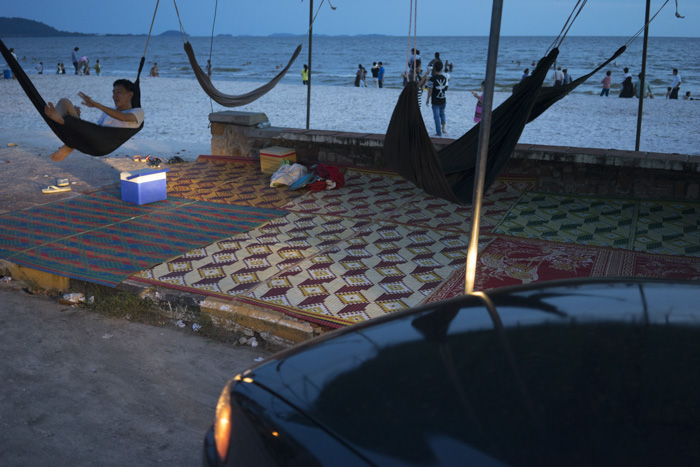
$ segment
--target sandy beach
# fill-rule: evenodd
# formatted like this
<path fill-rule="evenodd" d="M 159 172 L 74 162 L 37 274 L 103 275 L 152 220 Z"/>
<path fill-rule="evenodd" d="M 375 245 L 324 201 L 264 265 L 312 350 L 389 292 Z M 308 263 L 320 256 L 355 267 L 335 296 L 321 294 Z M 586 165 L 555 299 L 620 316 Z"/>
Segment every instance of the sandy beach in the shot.
<path fill-rule="evenodd" d="M 236 110 L 265 113 L 273 126 L 304 128 L 306 124 L 306 87 L 302 85 L 281 84 L 256 102 L 236 109 L 227 109 L 211 102 L 194 79 L 158 78 L 142 78 L 142 101 L 146 114 L 146 125 L 139 134 L 108 158 L 120 158 L 135 154 L 151 154 L 165 159 L 177 155 L 189 160 L 210 152 L 210 135 L 208 115 L 211 111 Z M 556 104 L 537 120 L 526 127 L 520 139 L 521 143 L 633 150 L 635 143 L 638 99 L 619 99 L 614 89 L 609 97 L 571 94 Z M 311 128 L 316 129 L 374 133 L 385 133 L 400 90 L 328 86 L 313 86 L 311 104 Z M 660 97 L 645 100 L 640 150 L 665 153 L 700 154 L 700 101 L 670 101 Z M 17 149 L 45 158 L 61 144 L 40 117 L 16 81 L 0 79 L 0 144 L 6 148 L 8 143 L 17 143 Z M 80 90 L 100 102 L 111 105 L 111 90 L 113 77 L 61 75 L 31 75 L 38 90 L 47 101 L 65 97 L 78 101 L 77 94 Z M 475 99 L 470 92 L 447 91 L 447 138 L 457 138 L 473 126 Z M 241 94 L 258 87 L 261 83 L 215 81 L 215 85 L 224 93 Z M 431 110 L 423 104 L 423 116 L 430 135 L 435 131 Z M 100 111 L 84 108 L 83 119 L 96 121 Z M 509 96 L 500 92 L 495 99 L 497 105 Z M 80 160 L 84 155 L 75 153 L 68 158 Z"/>

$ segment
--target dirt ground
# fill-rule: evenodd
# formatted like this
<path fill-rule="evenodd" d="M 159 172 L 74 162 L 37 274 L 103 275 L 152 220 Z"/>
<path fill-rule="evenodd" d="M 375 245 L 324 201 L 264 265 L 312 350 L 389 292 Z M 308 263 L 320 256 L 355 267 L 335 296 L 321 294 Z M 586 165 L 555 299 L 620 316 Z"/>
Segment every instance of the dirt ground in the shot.
<path fill-rule="evenodd" d="M 269 356 L 268 352 L 260 349 L 217 342 L 175 327 L 160 327 L 107 318 L 97 313 L 60 304 L 44 296 L 31 295 L 4 284 L 0 290 L 0 381 L 0 465 L 72 466 L 91 465 L 114 466 L 137 465 L 200 465 L 203 436 L 213 420 L 216 401 L 227 380 L 255 363 L 256 358 Z"/>

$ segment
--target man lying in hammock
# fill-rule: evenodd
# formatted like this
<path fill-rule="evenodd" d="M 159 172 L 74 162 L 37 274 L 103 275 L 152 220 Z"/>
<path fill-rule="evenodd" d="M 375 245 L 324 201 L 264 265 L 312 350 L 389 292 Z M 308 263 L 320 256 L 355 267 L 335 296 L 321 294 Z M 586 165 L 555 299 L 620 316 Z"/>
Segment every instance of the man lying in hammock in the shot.
<path fill-rule="evenodd" d="M 84 106 L 97 108 L 103 112 L 96 125 L 111 127 L 138 128 L 144 120 L 144 111 L 140 108 L 132 108 L 132 99 L 134 92 L 134 85 L 130 80 L 120 79 L 113 82 L 113 91 L 112 98 L 116 107 L 110 108 L 95 101 L 82 92 L 78 93 Z M 61 125 L 65 124 L 63 117 L 68 116 L 80 118 L 80 109 L 74 105 L 69 99 L 61 98 L 55 106 L 49 101 L 44 110 L 45 114 L 52 120 Z M 61 161 L 74 149 L 65 145 L 50 156 L 53 161 Z"/>

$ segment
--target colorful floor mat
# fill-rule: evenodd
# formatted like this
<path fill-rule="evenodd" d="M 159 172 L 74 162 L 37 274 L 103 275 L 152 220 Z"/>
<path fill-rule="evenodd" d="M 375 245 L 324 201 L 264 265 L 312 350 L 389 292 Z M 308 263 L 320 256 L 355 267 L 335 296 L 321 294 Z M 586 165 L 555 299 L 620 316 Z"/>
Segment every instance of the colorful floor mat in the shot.
<path fill-rule="evenodd" d="M 525 192 L 492 232 L 496 233 L 529 238 L 545 239 L 549 241 L 621 248 L 652 253 L 691 256 L 700 255 L 700 203 L 642 201 L 638 200 L 549 194 L 545 193 Z"/>
<path fill-rule="evenodd" d="M 171 197 L 166 201 L 140 206 L 121 202 L 120 190 L 109 190 L 0 216 L 0 257 L 19 264 L 61 275 L 114 286 L 132 274 L 197 247 L 228 236 L 235 232 L 248 231 L 271 219 L 286 214 L 282 211 L 240 206 L 230 206 Z"/>
<path fill-rule="evenodd" d="M 255 160 L 234 158 L 230 157 L 220 158 L 213 156 L 201 156 L 195 162 L 172 166 L 167 178 L 168 195 L 202 201 L 256 207 L 267 209 L 275 209 L 302 195 L 304 191 L 290 191 L 285 187 L 270 187 L 270 175 L 260 172 L 259 161 Z"/>
<path fill-rule="evenodd" d="M 475 290 L 486 290 L 499 287 L 517 285 L 538 281 L 575 278 L 602 277 L 641 277 L 690 280 L 700 280 L 700 258 L 650 254 L 618 249 L 559 243 L 530 239 L 498 237 L 481 250 L 478 258 L 475 285 Z M 460 269 L 431 295 L 427 301 L 433 302 L 464 294 L 465 269 Z"/>
<path fill-rule="evenodd" d="M 132 277 L 138 281 L 209 295 L 220 296 L 273 309 L 311 321 L 333 326 L 347 325 L 418 305 L 456 270 L 463 267 L 468 239 L 468 234 L 366 219 L 298 213 L 293 212 L 248 232 L 242 233 L 203 248 L 194 250 Z M 488 239 L 483 239 L 482 247 L 488 244 Z"/>

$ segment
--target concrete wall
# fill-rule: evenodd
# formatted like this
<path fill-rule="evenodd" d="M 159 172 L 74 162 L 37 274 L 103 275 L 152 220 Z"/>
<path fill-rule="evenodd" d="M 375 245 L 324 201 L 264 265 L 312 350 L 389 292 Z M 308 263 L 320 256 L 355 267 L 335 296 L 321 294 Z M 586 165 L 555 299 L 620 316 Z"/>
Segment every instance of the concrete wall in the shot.
<path fill-rule="evenodd" d="M 699 200 L 700 156 L 570 147 L 519 144 L 502 174 L 513 176 L 532 176 L 538 179 L 538 190 L 555 192 L 657 199 Z M 329 164 L 381 168 L 385 168 L 382 153 L 384 135 L 321 130 L 310 130 L 269 127 L 265 114 L 227 111 L 210 114 L 212 139 L 211 150 L 213 155 L 258 158 L 260 149 L 271 146 L 294 148 L 301 163 L 325 162 Z M 450 139 L 434 138 L 433 142 L 438 150 L 451 143 Z"/>

